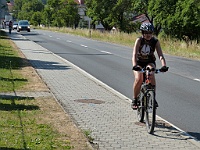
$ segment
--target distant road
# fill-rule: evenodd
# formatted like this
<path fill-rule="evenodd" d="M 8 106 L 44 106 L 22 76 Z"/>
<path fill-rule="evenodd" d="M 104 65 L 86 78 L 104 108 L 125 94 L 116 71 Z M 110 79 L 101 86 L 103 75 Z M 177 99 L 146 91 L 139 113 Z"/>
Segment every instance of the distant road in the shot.
<path fill-rule="evenodd" d="M 33 30 L 29 33 L 25 32 L 20 32 L 20 34 L 42 46 L 78 66 L 87 72 L 108 85 L 131 99 L 132 96 L 132 89 L 133 79 L 131 58 L 132 56 L 132 48 L 120 45 L 97 41 L 77 36 L 55 32 L 37 30 Z M 156 75 L 157 83 L 157 100 L 159 104 L 158 113 L 159 116 L 166 120 L 200 140 L 200 71 L 199 67 L 200 65 L 200 61 L 196 61 L 188 59 L 166 55 L 167 64 L 170 68 L 168 73 Z M 160 67 L 160 62 L 157 60 L 157 66 Z M 14 30 L 12 34 L 17 34 Z"/>

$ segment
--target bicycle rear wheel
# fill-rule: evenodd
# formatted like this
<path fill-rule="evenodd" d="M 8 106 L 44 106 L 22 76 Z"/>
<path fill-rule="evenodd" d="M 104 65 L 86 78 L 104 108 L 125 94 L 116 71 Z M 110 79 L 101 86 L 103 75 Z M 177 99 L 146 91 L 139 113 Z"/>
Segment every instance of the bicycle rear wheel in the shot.
<path fill-rule="evenodd" d="M 140 92 L 138 99 L 139 100 L 139 104 L 137 110 L 137 117 L 139 122 L 143 122 L 144 120 L 144 103 L 143 98 L 144 98 Z"/>
<path fill-rule="evenodd" d="M 154 91 L 148 91 L 148 92 L 146 96 L 146 100 L 145 115 L 145 120 L 146 126 L 148 133 L 153 134 L 155 125 L 156 115 L 155 100 L 155 95 Z"/>

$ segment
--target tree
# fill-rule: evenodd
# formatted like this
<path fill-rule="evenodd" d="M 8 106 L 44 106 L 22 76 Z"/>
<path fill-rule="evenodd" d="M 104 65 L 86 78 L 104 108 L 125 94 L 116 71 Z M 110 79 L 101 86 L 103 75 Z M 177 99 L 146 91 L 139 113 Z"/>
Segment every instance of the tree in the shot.
<path fill-rule="evenodd" d="M 63 17 L 64 23 L 64 25 L 62 26 L 72 27 L 72 29 L 75 25 L 76 27 L 77 22 L 77 18 L 79 21 L 78 9 L 77 4 L 72 0 L 68 0 L 67 4 L 66 2 L 65 4 L 61 10 L 61 12 L 60 12 Z"/>
<path fill-rule="evenodd" d="M 17 19 L 18 18 L 19 20 L 23 19 L 30 20 L 32 24 L 37 25 L 39 25 L 41 22 L 47 25 L 47 26 L 52 25 L 60 27 L 64 26 L 73 27 L 77 25 L 79 20 L 77 4 L 73 1 L 75 0 L 47 0 L 49 1 L 43 0 L 31 0 L 33 1 L 27 0 L 15 0 L 15 5 L 14 9 L 16 10 L 14 13 Z"/>
<path fill-rule="evenodd" d="M 77 4 L 73 1 L 75 0 L 48 0 L 47 5 L 48 3 L 48 7 L 52 10 L 52 24 L 58 27 L 66 26 L 68 27 L 72 27 L 76 26 L 77 22 L 77 18 L 79 21 L 78 9 Z M 46 13 L 47 15 L 47 12 Z"/>
<path fill-rule="evenodd" d="M 173 14 L 174 16 L 174 11 L 176 8 L 176 4 L 178 0 L 164 0 L 166 1 L 160 0 L 155 0 L 157 1 L 152 0 L 149 2 L 148 9 L 148 13 L 151 17 L 153 19 L 150 21 L 154 24 L 155 28 L 155 34 L 158 35 L 161 29 L 162 28 L 166 26 L 164 25 L 168 22 L 168 18 L 172 16 Z"/>
<path fill-rule="evenodd" d="M 92 24 L 95 24 L 101 22 L 101 23 L 107 31 L 108 30 L 109 30 L 113 27 L 109 24 L 112 22 L 112 18 L 109 17 L 112 12 L 112 8 L 113 8 L 116 2 L 116 0 L 85 0 L 85 3 L 87 7 L 87 13 L 86 11 L 87 16 L 91 17 L 92 19 Z"/>
<path fill-rule="evenodd" d="M 35 14 L 33 13 L 39 11 L 39 12 L 43 11 L 44 7 L 44 6 L 41 0 L 31 0 L 33 1 L 25 0 L 15 0 L 14 10 L 13 14 L 14 12 L 14 17 L 20 20 L 24 19 L 27 20 L 31 20 L 32 14 Z"/>
<path fill-rule="evenodd" d="M 133 9 L 134 0 L 117 0 L 119 1 L 113 0 L 87 0 L 85 1 L 87 8 L 87 15 L 92 18 L 92 22 L 93 24 L 101 22 L 105 29 L 108 30 L 112 29 L 113 25 L 114 26 L 122 31 L 127 31 L 127 28 L 131 26 L 131 20 L 133 16 Z"/>
<path fill-rule="evenodd" d="M 33 25 L 37 26 L 41 24 L 42 20 L 42 12 L 36 11 L 38 12 L 34 12 L 31 18 L 31 21 Z"/>
<path fill-rule="evenodd" d="M 133 17 L 133 1 L 131 0 L 118 0 L 116 4 L 114 5 L 112 9 L 112 13 L 109 16 L 111 20 L 112 18 L 112 23 L 111 21 L 110 25 L 115 26 L 117 26 L 121 31 L 130 32 L 131 28 L 135 26 L 132 26 L 131 22 Z"/>
<path fill-rule="evenodd" d="M 45 7 L 43 11 L 43 14 L 42 18 L 43 16 L 43 21 L 42 21 L 45 25 L 49 27 L 53 19 L 52 15 L 53 13 L 53 11 L 49 5 L 45 5 Z"/>
<path fill-rule="evenodd" d="M 149 13 L 154 19 L 154 24 L 158 26 L 163 27 L 162 28 L 166 34 L 179 39 L 183 39 L 186 35 L 190 40 L 198 39 L 197 40 L 199 39 L 200 25 L 200 2 L 197 0 L 164 0 L 166 1 L 160 0 L 155 0 L 157 1 L 152 1 L 150 2 L 148 7 Z"/>
<path fill-rule="evenodd" d="M 198 40 L 200 36 L 199 34 L 200 32 L 200 6 L 196 4 L 200 4 L 200 2 L 196 0 L 186 0 L 181 3 L 181 11 L 176 13 L 180 14 L 180 18 L 181 24 L 182 29 L 180 33 L 180 37 L 184 36 L 183 35 L 187 36 L 190 40 Z M 179 2 L 180 4 L 180 1 Z"/>

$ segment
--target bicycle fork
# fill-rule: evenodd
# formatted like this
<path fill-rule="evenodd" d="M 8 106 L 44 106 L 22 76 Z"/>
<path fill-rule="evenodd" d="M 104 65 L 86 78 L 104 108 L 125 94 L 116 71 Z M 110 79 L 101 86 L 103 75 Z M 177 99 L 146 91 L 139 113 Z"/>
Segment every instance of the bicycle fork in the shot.
<path fill-rule="evenodd" d="M 149 90 L 147 87 L 144 88 L 147 88 L 148 89 L 143 89 L 141 91 L 138 100 L 139 98 L 138 105 L 139 107 L 146 110 L 149 109 L 149 110 L 152 109 L 152 104 L 153 104 L 151 100 L 149 103 L 149 97 L 148 99 L 149 94 L 148 96 L 149 91 L 152 91 L 154 94 L 155 96 L 155 92 L 154 88 L 150 88 Z M 143 85 L 145 86 L 147 85 Z M 142 106 L 141 104 L 142 102 Z"/>

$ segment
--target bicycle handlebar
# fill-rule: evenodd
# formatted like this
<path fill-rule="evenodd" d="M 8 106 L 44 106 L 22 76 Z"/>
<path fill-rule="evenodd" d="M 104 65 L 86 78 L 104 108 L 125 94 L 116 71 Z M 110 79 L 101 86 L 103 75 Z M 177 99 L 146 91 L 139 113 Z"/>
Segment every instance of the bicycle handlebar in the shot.
<path fill-rule="evenodd" d="M 149 67 L 145 68 L 136 67 L 135 69 L 133 66 L 133 70 L 143 73 L 147 71 L 152 72 L 150 71 L 155 71 L 156 74 L 161 73 L 162 72 L 163 73 L 167 71 L 163 71 L 162 68 L 158 69 L 152 68 L 151 70 Z M 168 70 L 168 67 L 167 68 Z"/>

